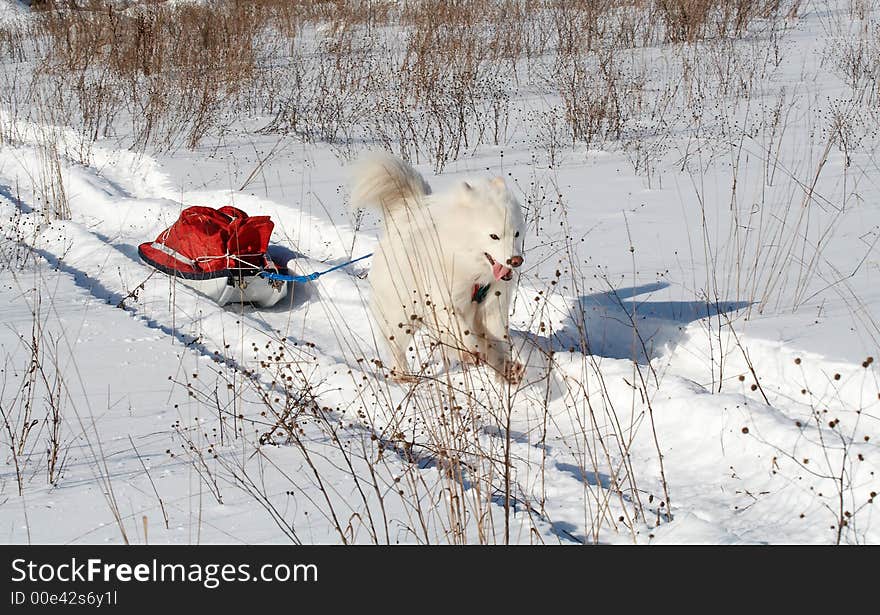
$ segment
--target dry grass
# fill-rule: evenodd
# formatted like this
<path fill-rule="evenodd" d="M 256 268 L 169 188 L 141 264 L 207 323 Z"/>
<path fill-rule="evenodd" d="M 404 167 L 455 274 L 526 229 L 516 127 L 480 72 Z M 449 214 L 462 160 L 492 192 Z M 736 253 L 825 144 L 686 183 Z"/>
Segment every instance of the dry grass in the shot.
<path fill-rule="evenodd" d="M 334 2 L 270 0 L 229 0 L 211 5 L 143 3 L 121 9 L 101 0 L 43 2 L 38 18 L 29 25 L 0 32 L 0 56 L 8 60 L 5 78 L 18 86 L 5 91 L 2 103 L 25 117 L 38 105 L 56 109 L 55 115 L 93 139 L 116 138 L 132 148 L 167 150 L 195 146 L 245 121 L 266 120 L 266 130 L 292 133 L 305 140 L 332 143 L 344 157 L 365 138 L 415 160 L 430 159 L 437 170 L 481 144 L 504 145 L 510 137 L 511 96 L 516 89 L 545 84 L 562 97 L 571 140 L 620 139 L 626 126 L 642 111 L 642 79 L 629 50 L 654 46 L 666 41 L 687 43 L 741 36 L 752 26 L 761 27 L 797 10 L 797 2 L 742 0 L 730 3 L 713 0 L 558 0 L 476 0 L 392 3 L 351 0 Z M 18 65 L 28 60 L 34 67 L 24 75 Z"/>

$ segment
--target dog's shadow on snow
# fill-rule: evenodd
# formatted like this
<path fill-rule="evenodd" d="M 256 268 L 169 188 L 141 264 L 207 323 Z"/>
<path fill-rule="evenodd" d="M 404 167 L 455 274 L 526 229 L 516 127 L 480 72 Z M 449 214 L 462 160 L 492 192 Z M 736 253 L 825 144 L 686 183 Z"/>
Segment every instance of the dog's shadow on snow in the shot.
<path fill-rule="evenodd" d="M 544 352 L 566 352 L 573 351 L 600 357 L 630 360 L 643 364 L 675 347 L 682 341 L 688 324 L 698 320 L 723 314 L 748 307 L 750 302 L 742 301 L 709 302 L 705 301 L 661 301 L 639 300 L 634 298 L 664 289 L 670 285 L 665 282 L 657 282 L 628 288 L 581 296 L 571 307 L 562 327 L 550 336 L 543 336 L 527 331 L 514 331 L 514 338 L 520 337 L 525 348 L 531 342 Z"/>

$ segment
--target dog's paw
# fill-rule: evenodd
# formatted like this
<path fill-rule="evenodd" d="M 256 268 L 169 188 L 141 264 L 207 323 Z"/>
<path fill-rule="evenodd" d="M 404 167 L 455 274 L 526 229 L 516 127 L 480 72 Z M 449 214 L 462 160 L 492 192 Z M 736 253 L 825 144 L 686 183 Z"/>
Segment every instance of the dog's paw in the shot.
<path fill-rule="evenodd" d="M 512 360 L 506 360 L 504 366 L 503 376 L 505 380 L 511 384 L 519 384 L 523 379 L 525 372 L 525 366 L 518 361 Z"/>
<path fill-rule="evenodd" d="M 462 352 L 461 357 L 461 361 L 464 366 L 469 367 L 474 366 L 478 366 L 486 362 L 486 357 L 481 352 L 477 351 L 471 352 Z"/>

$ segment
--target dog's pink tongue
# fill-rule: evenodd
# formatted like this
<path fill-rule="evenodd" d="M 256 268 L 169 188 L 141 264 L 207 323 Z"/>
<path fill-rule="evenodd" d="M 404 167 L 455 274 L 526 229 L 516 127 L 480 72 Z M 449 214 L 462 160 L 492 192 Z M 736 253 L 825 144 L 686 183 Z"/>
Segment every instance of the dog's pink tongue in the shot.
<path fill-rule="evenodd" d="M 496 281 L 500 281 L 503 277 L 511 273 L 511 269 L 497 262 L 492 265 L 493 274 L 496 280 Z"/>

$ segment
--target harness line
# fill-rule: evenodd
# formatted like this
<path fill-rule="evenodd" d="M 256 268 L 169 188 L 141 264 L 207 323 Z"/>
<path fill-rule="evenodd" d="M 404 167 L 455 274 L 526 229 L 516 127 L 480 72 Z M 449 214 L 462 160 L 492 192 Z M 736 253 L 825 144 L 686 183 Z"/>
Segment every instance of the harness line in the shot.
<path fill-rule="evenodd" d="M 345 262 L 323 271 L 298 276 L 265 271 L 261 271 L 258 275 L 267 279 L 280 281 L 299 282 L 301 283 L 315 280 L 324 275 L 370 257 L 374 254 L 370 253 L 349 261 Z"/>

